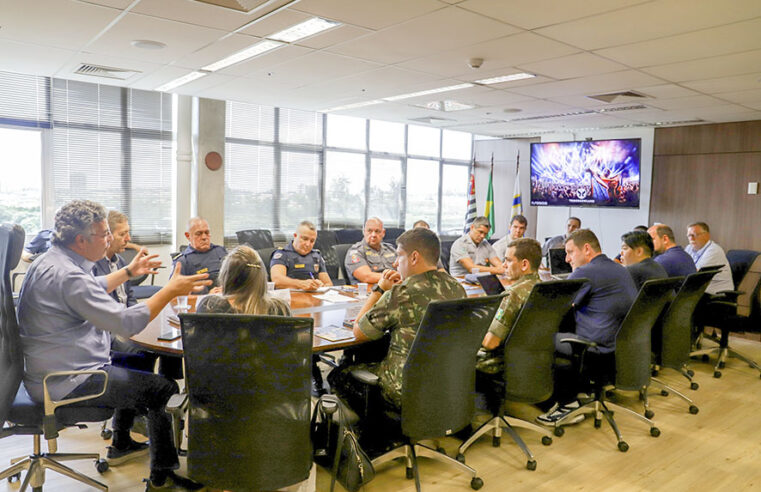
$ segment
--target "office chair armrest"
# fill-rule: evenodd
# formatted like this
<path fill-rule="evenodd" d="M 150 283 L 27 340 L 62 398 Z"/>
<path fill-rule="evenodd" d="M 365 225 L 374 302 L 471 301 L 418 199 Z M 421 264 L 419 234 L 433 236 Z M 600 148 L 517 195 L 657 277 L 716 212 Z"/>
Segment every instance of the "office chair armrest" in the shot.
<path fill-rule="evenodd" d="M 369 371 L 362 369 L 357 369 L 352 371 L 351 370 L 351 375 L 358 381 L 364 384 L 372 386 L 377 386 L 379 383 L 379 377 Z"/>
<path fill-rule="evenodd" d="M 321 353 L 318 356 L 320 362 L 322 362 L 326 364 L 331 367 L 335 368 L 339 366 L 339 365 L 336 361 L 336 360 L 335 356 L 329 354 Z"/>
<path fill-rule="evenodd" d="M 736 301 L 739 296 L 745 293 L 745 292 L 737 290 L 724 290 L 718 292 L 711 297 L 710 301 L 719 300 L 719 301 L 723 300 Z"/>
<path fill-rule="evenodd" d="M 94 399 L 103 395 L 106 390 L 108 379 L 108 373 L 103 370 L 82 370 L 80 371 L 57 371 L 49 373 L 43 378 L 43 406 L 44 410 L 43 423 L 43 428 L 45 439 L 50 440 L 57 438 L 58 434 L 55 416 L 55 410 L 59 407 L 69 405 L 77 402 Z M 55 377 L 86 375 L 86 374 L 104 376 L 103 385 L 101 391 L 95 394 L 61 400 L 53 400 L 50 396 L 48 386 L 48 379 Z"/>

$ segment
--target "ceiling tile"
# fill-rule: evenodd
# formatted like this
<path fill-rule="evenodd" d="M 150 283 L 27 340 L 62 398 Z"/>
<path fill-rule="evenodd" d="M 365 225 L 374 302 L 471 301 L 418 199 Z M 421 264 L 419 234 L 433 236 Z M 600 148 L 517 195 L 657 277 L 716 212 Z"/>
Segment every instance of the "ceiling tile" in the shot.
<path fill-rule="evenodd" d="M 156 63 L 168 63 L 194 52 L 217 40 L 224 35 L 224 31 L 156 18 L 140 14 L 130 14 L 125 16 L 114 26 L 102 36 L 88 47 L 89 51 L 133 58 L 137 58 Z M 141 39 L 157 41 L 166 44 L 165 48 L 158 50 L 145 50 L 131 46 L 131 40 Z"/>
<path fill-rule="evenodd" d="M 549 98 L 570 95 L 592 95 L 630 89 L 637 86 L 654 85 L 661 81 L 653 77 L 631 69 L 612 73 L 548 83 L 523 87 L 511 88 L 509 91 L 534 97 Z"/>
<path fill-rule="evenodd" d="M 296 42 L 295 44 L 315 49 L 323 49 L 333 45 L 346 42 L 351 40 L 356 39 L 371 33 L 371 30 L 349 25 L 342 25 L 320 34 Z"/>
<path fill-rule="evenodd" d="M 234 34 L 227 37 L 179 58 L 173 63 L 180 66 L 197 69 L 215 62 L 253 45 L 262 40 L 256 37 L 240 34 Z"/>
<path fill-rule="evenodd" d="M 47 76 L 53 76 L 65 61 L 75 56 L 77 52 L 45 46 L 41 46 L 0 39 L 0 71 L 4 71 Z"/>
<path fill-rule="evenodd" d="M 468 0 L 458 5 L 461 7 L 504 22 L 526 29 L 533 29 L 569 21 L 645 2 L 646 0 L 567 0 L 560 2 L 556 0 L 517 0 L 505 1 L 483 0 Z"/>
<path fill-rule="evenodd" d="M 720 77 L 702 80 L 684 82 L 682 85 L 700 92 L 711 94 L 719 94 L 727 92 L 732 92 L 757 89 L 761 84 L 761 71 L 753 73 L 728 77 Z"/>
<path fill-rule="evenodd" d="M 280 31 L 305 21 L 313 17 L 308 14 L 289 9 L 286 9 L 255 23 L 251 26 L 244 29 L 240 32 L 247 34 L 262 37 L 274 34 Z"/>
<path fill-rule="evenodd" d="M 298 4 L 294 5 L 294 9 L 314 15 L 370 29 L 377 30 L 399 23 L 441 8 L 445 5 L 435 0 L 384 0 L 380 1 L 374 0 L 301 0 Z"/>
<path fill-rule="evenodd" d="M 88 0 L 87 3 L 99 5 L 109 7 L 117 8 L 122 10 L 127 8 L 130 4 L 134 3 L 134 0 Z"/>
<path fill-rule="evenodd" d="M 663 0 L 649 2 L 622 9 L 548 27 L 537 30 L 540 34 L 589 50 L 593 50 L 623 45 L 731 23 L 761 16 L 761 3 L 757 0 L 735 0 L 729 4 L 722 2 L 683 0 Z"/>
<path fill-rule="evenodd" d="M 233 10 L 196 1 L 182 0 L 141 0 L 131 11 L 137 13 L 165 19 L 183 22 L 190 24 L 231 31 L 238 28 L 254 19 L 259 14 L 251 15 Z"/>
<path fill-rule="evenodd" d="M 667 99 L 662 99 L 655 101 L 651 101 L 647 103 L 650 107 L 655 107 L 666 110 L 673 110 L 708 107 L 727 104 L 726 102 L 710 96 L 702 95 L 696 95 L 688 97 Z"/>
<path fill-rule="evenodd" d="M 465 45 L 456 49 L 414 59 L 398 65 L 402 67 L 455 78 L 477 76 L 483 72 L 491 71 L 506 67 L 515 66 L 578 52 L 578 50 L 567 45 L 527 32 L 516 34 L 471 45 Z M 483 59 L 483 65 L 477 70 L 469 69 L 468 64 L 469 60 L 474 57 Z"/>
<path fill-rule="evenodd" d="M 643 87 L 635 87 L 634 90 L 650 97 L 658 99 L 661 98 L 671 98 L 692 96 L 698 94 L 694 91 L 674 84 L 664 84 L 660 85 Z"/>
<path fill-rule="evenodd" d="M 296 90 L 308 94 L 314 94 L 318 97 L 328 99 L 361 97 L 363 101 L 438 87 L 452 85 L 452 81 L 441 81 L 429 75 L 405 70 L 393 67 L 379 69 L 312 85 Z M 456 90 L 447 94 L 456 94 Z"/>
<path fill-rule="evenodd" d="M 572 55 L 528 64 L 519 64 L 524 71 L 531 73 L 544 75 L 558 80 L 574 78 L 623 70 L 627 67 L 618 63 L 607 60 L 601 57 L 586 53 L 580 53 Z"/>
<path fill-rule="evenodd" d="M 675 82 L 692 81 L 723 76 L 739 75 L 757 71 L 761 64 L 761 49 L 747 52 L 665 65 L 643 68 L 642 71 Z"/>
<path fill-rule="evenodd" d="M 257 73 L 263 69 L 271 69 L 282 63 L 305 55 L 314 51 L 300 46 L 292 45 L 286 45 L 284 46 L 250 59 L 220 70 L 219 72 L 228 75 L 248 76 Z"/>
<path fill-rule="evenodd" d="M 446 51 L 500 37 L 516 32 L 516 29 L 499 22 L 463 10 L 456 7 L 448 7 L 356 40 L 331 47 L 329 51 L 383 63 L 396 63 L 415 58 Z"/>
<path fill-rule="evenodd" d="M 761 82 L 759 88 L 750 90 L 721 93 L 718 97 L 721 99 L 737 103 L 746 105 L 746 103 L 756 103 L 761 101 Z"/>

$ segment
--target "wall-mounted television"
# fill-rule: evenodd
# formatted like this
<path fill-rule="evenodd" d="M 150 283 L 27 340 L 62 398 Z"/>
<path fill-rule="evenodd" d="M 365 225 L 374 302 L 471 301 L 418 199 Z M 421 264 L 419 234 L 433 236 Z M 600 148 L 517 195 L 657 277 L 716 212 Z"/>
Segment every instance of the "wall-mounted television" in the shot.
<path fill-rule="evenodd" d="M 638 208 L 640 199 L 640 158 L 641 138 L 627 139 L 593 140 L 562 142 L 532 143 L 530 163 L 531 187 L 531 206 L 590 206 Z"/>

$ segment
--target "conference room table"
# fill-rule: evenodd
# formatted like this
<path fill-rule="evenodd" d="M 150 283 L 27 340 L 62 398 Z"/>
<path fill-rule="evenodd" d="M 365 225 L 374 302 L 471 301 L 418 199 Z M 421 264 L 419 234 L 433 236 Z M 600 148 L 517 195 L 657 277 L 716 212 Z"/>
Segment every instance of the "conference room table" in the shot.
<path fill-rule="evenodd" d="M 360 343 L 351 334 L 351 328 L 346 328 L 349 338 L 333 341 L 321 337 L 316 334 L 324 323 L 336 324 L 335 313 L 351 309 L 357 313 L 366 300 L 358 297 L 356 286 L 337 286 L 332 288 L 336 301 L 328 301 L 316 297 L 322 294 L 293 290 L 289 291 L 292 316 L 315 318 L 315 334 L 313 338 L 313 352 L 324 352 L 340 350 Z M 143 331 L 131 338 L 138 345 L 152 352 L 165 355 L 182 356 L 183 350 L 179 324 L 176 320 L 175 311 L 176 299 L 162 309 L 161 313 L 152 320 Z M 462 283 L 469 298 L 484 294 L 480 286 Z M 189 312 L 195 312 L 197 303 L 203 296 L 190 295 L 188 298 Z"/>

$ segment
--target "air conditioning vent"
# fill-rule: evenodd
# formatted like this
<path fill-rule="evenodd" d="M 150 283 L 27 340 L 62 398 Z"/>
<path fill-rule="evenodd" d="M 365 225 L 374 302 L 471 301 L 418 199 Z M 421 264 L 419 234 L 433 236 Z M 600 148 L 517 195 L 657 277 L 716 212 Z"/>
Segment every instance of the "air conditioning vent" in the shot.
<path fill-rule="evenodd" d="M 612 93 L 587 96 L 592 99 L 607 103 L 618 102 L 624 102 L 643 98 L 647 98 L 649 97 L 639 92 L 633 91 L 622 91 Z"/>
<path fill-rule="evenodd" d="M 413 121 L 415 122 L 429 124 L 433 124 L 449 122 L 456 121 L 456 120 L 448 118 L 434 117 L 420 117 L 416 118 L 409 119 L 409 121 Z"/>
<path fill-rule="evenodd" d="M 248 13 L 256 9 L 263 4 L 266 3 L 265 0 L 194 0 L 198 2 L 221 7 L 245 13 Z"/>
<path fill-rule="evenodd" d="M 126 80 L 135 75 L 142 72 L 140 71 L 110 67 L 96 65 L 83 63 L 73 72 L 76 74 L 95 77 L 100 77 L 123 80 Z"/>

